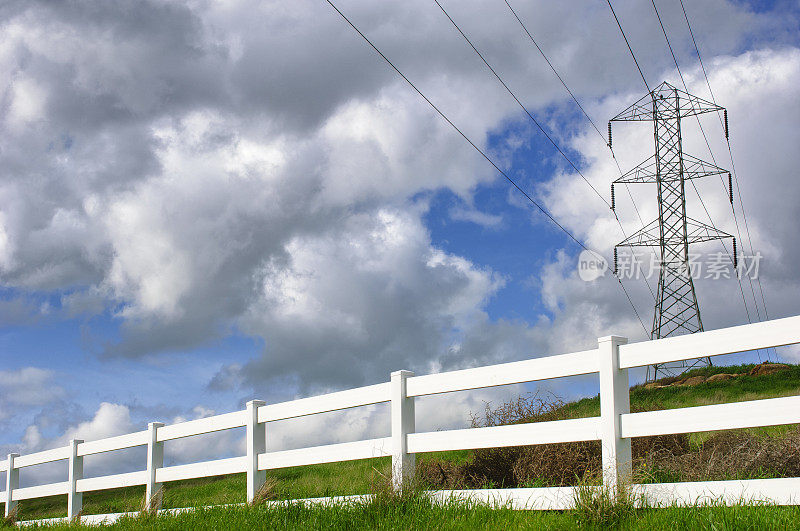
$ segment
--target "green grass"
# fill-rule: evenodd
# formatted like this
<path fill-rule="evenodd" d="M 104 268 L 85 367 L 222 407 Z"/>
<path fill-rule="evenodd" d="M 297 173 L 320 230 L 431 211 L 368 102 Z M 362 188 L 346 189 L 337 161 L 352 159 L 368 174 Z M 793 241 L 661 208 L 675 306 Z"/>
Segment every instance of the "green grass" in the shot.
<path fill-rule="evenodd" d="M 379 458 L 281 469 L 270 471 L 269 476 L 277 480 L 275 499 L 294 499 L 371 493 L 389 474 L 391 461 L 387 458 Z M 245 474 L 229 475 L 165 483 L 162 508 L 192 507 L 199 505 L 217 505 L 245 502 Z M 131 487 L 84 493 L 83 514 L 101 514 L 137 511 L 141 509 L 144 496 L 144 487 Z M 66 515 L 66 496 L 52 496 L 19 502 L 18 516 L 22 520 L 61 517 Z M 422 455 L 421 459 L 437 458 L 461 461 L 468 459 L 472 452 L 465 450 Z"/>
<path fill-rule="evenodd" d="M 800 365 L 791 365 L 790 369 L 770 375 L 738 377 L 731 380 L 701 384 L 689 387 L 666 387 L 655 389 L 647 389 L 641 384 L 630 389 L 631 412 L 679 408 L 800 395 Z M 599 395 L 570 403 L 565 405 L 568 418 L 578 418 L 600 416 Z M 718 373 L 741 374 L 749 372 L 755 365 L 719 366 L 699 368 L 688 372 L 683 376 L 688 377 L 701 375 L 707 377 Z M 761 435 L 780 436 L 793 429 L 793 426 L 771 426 L 747 430 Z M 697 445 L 715 433 L 715 431 L 691 434 L 691 444 Z"/>
<path fill-rule="evenodd" d="M 719 382 L 705 383 L 689 387 L 665 387 L 657 389 L 647 389 L 640 384 L 630 389 L 631 411 L 642 411 L 679 408 L 796 395 L 800 394 L 800 365 L 791 365 L 790 369 L 770 375 L 751 377 L 741 377 Z M 600 412 L 599 396 L 595 396 L 567 404 L 568 417 L 577 418 L 599 416 Z M 701 375 L 705 377 L 720 373 L 739 374 L 748 372 L 754 365 L 740 365 L 724 367 L 713 366 L 693 370 L 686 373 L 686 377 Z"/>
<path fill-rule="evenodd" d="M 364 460 L 280 469 L 270 472 L 270 476 L 278 481 L 275 491 L 276 499 L 289 499 L 370 493 L 379 482 L 389 473 L 390 465 L 388 458 Z M 245 474 L 233 474 L 224 476 L 180 481 L 165 484 L 162 506 L 166 508 L 177 508 L 201 505 L 215 505 L 245 502 Z M 84 494 L 83 514 L 100 514 L 137 511 L 141 509 L 144 496 L 144 487 L 130 487 L 88 493 Z M 66 496 L 54 496 L 19 502 L 19 519 L 23 520 L 43 518 L 62 517 L 66 515 Z"/>
<path fill-rule="evenodd" d="M 631 404 L 634 411 L 676 408 L 800 394 L 800 366 L 792 366 L 789 370 L 766 376 L 737 378 L 723 382 L 706 383 L 691 387 L 670 387 L 658 389 L 645 389 L 642 385 L 631 388 Z M 276 499 L 291 499 L 366 493 L 373 492 L 389 473 L 389 460 L 375 459 L 272 470 L 269 475 L 277 481 L 274 491 Z M 240 503 L 245 501 L 245 478 L 243 474 L 174 482 L 165 484 L 163 502 L 163 508 L 173 508 Z M 141 508 L 144 492 L 143 486 L 85 493 L 83 514 L 99 514 L 137 511 Z M 22 501 L 19 506 L 19 518 L 24 520 L 66 516 L 66 495 Z M 599 416 L 599 397 L 593 397 L 564 405 L 568 418 Z M 421 460 L 434 458 L 462 462 L 470 460 L 473 452 L 467 450 L 420 455 Z M 490 528 L 495 524 L 480 524 L 484 509 L 473 508 L 468 510 L 462 507 L 451 511 L 467 511 L 458 515 L 465 523 L 474 522 L 477 527 Z M 710 367 L 692 371 L 689 375 L 701 374 L 707 376 L 718 372 L 741 373 L 749 371 L 753 365 L 728 367 Z M 283 513 L 269 514 L 256 511 L 238 516 L 236 518 L 290 518 L 293 513 L 288 509 Z M 752 430 L 766 436 L 780 436 L 792 427 L 771 427 Z M 736 518 L 737 511 L 716 513 L 709 509 L 706 513 L 716 518 Z M 515 526 L 522 525 L 520 513 L 511 512 L 499 520 L 512 519 Z M 709 434 L 692 434 L 692 444 L 700 444 Z M 535 525 L 547 527 L 547 516 L 528 516 L 545 519 Z M 785 514 L 777 509 L 777 514 Z M 190 519 L 194 516 L 181 516 Z"/>
<path fill-rule="evenodd" d="M 107 527 L 120 530 L 215 529 L 236 529 L 349 530 L 372 529 L 403 530 L 410 529 L 429 530 L 474 529 L 489 530 L 526 529 L 588 529 L 609 528 L 604 520 L 588 518 L 586 513 L 581 511 L 516 511 L 509 508 L 454 502 L 438 506 L 420 497 L 412 497 L 406 500 L 384 500 L 335 506 L 310 508 L 295 504 L 282 507 L 232 507 L 202 508 L 177 515 L 167 515 L 125 518 Z M 800 507 L 735 506 L 731 507 L 714 507 L 647 509 L 632 510 L 615 519 L 613 528 L 634 530 L 673 529 L 800 529 Z M 40 527 L 50 529 L 59 529 L 83 527 L 78 525 L 57 524 Z"/>

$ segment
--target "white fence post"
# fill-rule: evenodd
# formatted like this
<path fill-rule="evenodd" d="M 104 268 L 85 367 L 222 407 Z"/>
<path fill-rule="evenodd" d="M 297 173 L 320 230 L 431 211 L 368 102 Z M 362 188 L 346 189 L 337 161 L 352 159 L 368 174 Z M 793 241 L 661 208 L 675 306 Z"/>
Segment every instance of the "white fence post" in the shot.
<path fill-rule="evenodd" d="M 247 462 L 246 480 L 247 482 L 247 502 L 252 504 L 256 495 L 266 481 L 266 471 L 258 469 L 258 455 L 266 452 L 266 423 L 258 423 L 258 408 L 265 405 L 265 402 L 260 400 L 252 400 L 247 403 L 247 423 L 246 428 Z"/>
<path fill-rule="evenodd" d="M 391 428 L 392 450 L 392 485 L 395 490 L 400 491 L 404 483 L 413 477 L 415 465 L 415 455 L 407 452 L 407 434 L 415 432 L 415 406 L 413 397 L 408 397 L 406 386 L 407 378 L 414 376 L 414 372 L 403 370 L 391 372 Z"/>
<path fill-rule="evenodd" d="M 150 422 L 148 426 L 147 453 L 147 482 L 145 488 L 145 497 L 144 504 L 146 511 L 159 510 L 161 503 L 161 497 L 156 495 L 162 485 L 156 482 L 157 469 L 163 467 L 164 455 L 164 443 L 157 440 L 157 430 L 165 425 L 160 422 Z"/>
<path fill-rule="evenodd" d="M 619 346 L 627 343 L 627 338 L 616 336 L 608 336 L 598 339 L 600 362 L 599 380 L 600 386 L 602 462 L 603 470 L 603 483 L 612 493 L 616 493 L 619 486 L 629 483 L 632 463 L 631 440 L 621 438 L 621 429 L 620 416 L 630 412 L 630 404 L 628 370 L 619 368 Z"/>
<path fill-rule="evenodd" d="M 68 464 L 68 480 L 67 519 L 71 520 L 77 517 L 82 509 L 82 492 L 77 492 L 77 481 L 83 478 L 83 457 L 78 455 L 78 445 L 85 441 L 73 438 L 70 442 L 70 452 Z"/>
<path fill-rule="evenodd" d="M 5 495 L 6 495 L 5 504 L 5 516 L 8 517 L 12 512 L 17 503 L 18 502 L 12 500 L 12 493 L 14 489 L 19 488 L 19 469 L 14 469 L 14 459 L 20 455 L 17 453 L 9 453 L 7 460 L 6 490 Z"/>

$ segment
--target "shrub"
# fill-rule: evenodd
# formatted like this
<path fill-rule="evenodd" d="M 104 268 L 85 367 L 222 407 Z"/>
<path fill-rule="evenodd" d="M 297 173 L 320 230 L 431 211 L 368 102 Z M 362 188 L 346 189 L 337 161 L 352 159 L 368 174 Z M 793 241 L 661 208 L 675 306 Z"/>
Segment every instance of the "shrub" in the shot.
<path fill-rule="evenodd" d="M 598 477 L 601 469 L 600 441 L 585 441 L 543 445 L 481 449 L 475 450 L 471 461 L 461 464 L 438 459 L 423 460 L 418 466 L 418 474 L 422 482 L 432 488 L 477 488 L 486 486 L 505 487 L 517 487 L 533 485 L 552 486 L 573 485 L 589 477 Z M 481 417 L 473 416 L 472 427 L 482 427 L 569 419 L 568 411 L 563 402 L 554 396 L 525 395 L 494 408 L 487 404 Z M 634 465 L 654 456 L 679 456 L 689 451 L 689 440 L 686 434 L 635 438 L 632 443 Z"/>
<path fill-rule="evenodd" d="M 688 452 L 676 456 L 665 452 L 655 452 L 647 456 L 643 461 L 644 468 L 678 478 L 682 481 L 700 481 L 738 479 L 750 479 L 764 477 L 800 477 L 800 427 L 795 430 L 783 437 L 773 437 L 761 436 L 742 430 L 724 431 L 713 435 L 704 442 L 696 451 Z"/>

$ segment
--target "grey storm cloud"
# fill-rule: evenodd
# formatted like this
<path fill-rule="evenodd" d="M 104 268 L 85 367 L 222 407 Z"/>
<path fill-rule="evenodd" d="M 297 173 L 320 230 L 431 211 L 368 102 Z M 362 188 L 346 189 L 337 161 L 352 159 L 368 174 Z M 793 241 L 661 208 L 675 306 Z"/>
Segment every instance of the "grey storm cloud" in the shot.
<path fill-rule="evenodd" d="M 491 323 L 483 308 L 503 283 L 502 275 L 435 248 L 422 221 L 426 193 L 448 188 L 468 201 L 474 188 L 497 175 L 392 72 L 324 2 L 240 2 L 112 2 L 6 2 L 0 9 L 0 283 L 22 293 L 61 294 L 66 316 L 111 312 L 121 322 L 121 338 L 112 344 L 86 333 L 88 345 L 102 357 L 134 357 L 193 348 L 237 331 L 264 339 L 265 351 L 245 365 L 224 367 L 211 388 L 254 387 L 281 382 L 296 389 L 340 387 L 374 380 L 397 367 L 433 370 L 545 353 L 566 346 L 548 335 L 549 327 L 588 338 L 598 329 L 616 323 L 629 330 L 632 322 L 610 313 L 581 286 L 559 291 L 568 269 L 541 289 L 574 298 L 558 323 Z M 345 1 L 340 7 L 478 143 L 520 114 L 432 2 L 390 3 Z M 592 112 L 603 122 L 609 109 L 602 102 L 637 93 L 639 81 L 610 14 L 595 2 L 520 2 L 519 12 L 582 100 L 596 103 Z M 565 93 L 502 3 L 452 3 L 452 13 L 532 110 L 564 105 Z M 754 42 L 778 48 L 792 42 L 792 17 L 750 12 L 744 5 L 711 0 L 691 5 L 707 57 L 737 53 Z M 617 7 L 649 77 L 656 78 L 671 68 L 657 22 L 644 2 L 619 2 Z M 681 61 L 693 61 L 680 10 L 665 4 L 662 11 Z M 542 191 L 550 206 L 568 222 L 572 213 L 559 210 L 559 198 Z M 573 227 L 591 238 L 593 212 L 590 221 Z M 590 161 L 592 147 L 579 143 L 574 146 Z M 3 311 L 17 316 L 21 307 L 15 302 Z M 581 312 L 613 317 L 582 320 Z M 529 341 L 537 352 L 520 351 Z"/>

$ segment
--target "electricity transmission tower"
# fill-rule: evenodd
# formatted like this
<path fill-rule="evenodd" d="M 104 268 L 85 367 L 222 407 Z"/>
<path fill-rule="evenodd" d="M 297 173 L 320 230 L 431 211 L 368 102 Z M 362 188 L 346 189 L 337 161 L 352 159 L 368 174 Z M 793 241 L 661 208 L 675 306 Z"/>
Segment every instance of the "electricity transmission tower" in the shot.
<path fill-rule="evenodd" d="M 725 111 L 725 135 L 728 136 L 727 115 L 725 109 L 674 87 L 665 81 L 649 93 L 609 121 L 609 147 L 611 143 L 611 122 L 636 121 L 652 121 L 654 125 L 655 154 L 611 184 L 612 208 L 615 209 L 614 184 L 655 183 L 657 188 L 658 218 L 649 223 L 616 246 L 614 252 L 616 273 L 618 247 L 658 247 L 659 277 L 651 335 L 653 339 L 702 331 L 703 327 L 689 262 L 689 245 L 696 243 L 732 237 L 732 236 L 687 216 L 685 186 L 687 180 L 726 173 L 728 171 L 683 152 L 681 130 L 683 118 L 710 112 Z M 648 366 L 647 381 L 654 381 L 660 376 L 676 376 L 694 367 L 710 365 L 710 357 Z M 736 243 L 733 239 L 734 269 L 736 266 Z M 729 187 L 729 195 L 732 201 L 732 191 Z"/>

